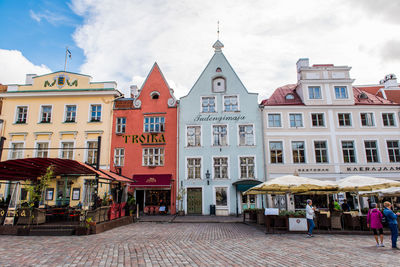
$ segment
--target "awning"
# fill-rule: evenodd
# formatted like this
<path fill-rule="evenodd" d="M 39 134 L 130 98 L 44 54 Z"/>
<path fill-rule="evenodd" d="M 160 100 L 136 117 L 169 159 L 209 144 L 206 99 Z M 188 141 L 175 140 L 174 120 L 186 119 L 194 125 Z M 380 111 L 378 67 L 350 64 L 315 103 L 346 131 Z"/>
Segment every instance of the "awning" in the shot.
<path fill-rule="evenodd" d="M 235 185 L 237 189 L 237 191 L 243 192 L 246 191 L 254 186 L 259 184 L 263 182 L 257 180 L 251 179 L 243 179 L 245 180 L 240 180 L 233 183 L 232 185 Z"/>
<path fill-rule="evenodd" d="M 172 174 L 140 174 L 137 175 L 133 175 L 133 178 L 134 182 L 130 184 L 132 185 L 130 186 L 137 187 L 145 187 L 149 188 L 153 187 L 162 188 L 168 187 L 168 189 L 171 185 Z"/>

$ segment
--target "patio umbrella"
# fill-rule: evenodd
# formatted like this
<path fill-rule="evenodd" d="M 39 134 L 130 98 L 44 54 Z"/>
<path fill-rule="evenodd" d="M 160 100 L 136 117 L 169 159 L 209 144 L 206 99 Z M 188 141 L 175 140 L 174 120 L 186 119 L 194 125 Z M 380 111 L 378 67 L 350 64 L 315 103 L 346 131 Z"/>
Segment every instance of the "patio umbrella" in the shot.
<path fill-rule="evenodd" d="M 370 191 L 367 191 L 359 192 L 360 196 L 371 196 L 378 195 L 384 197 L 391 197 L 400 196 L 400 187 L 393 187 L 389 188 Z"/>
<path fill-rule="evenodd" d="M 358 204 L 360 215 L 361 213 L 361 208 L 359 194 L 362 191 L 371 191 L 375 190 L 388 188 L 393 187 L 400 187 L 400 182 L 387 179 L 371 177 L 367 176 L 353 175 L 354 176 L 349 176 L 338 181 L 337 182 L 338 187 L 338 191 L 343 192 L 353 192 L 357 193 L 357 195 L 359 206 Z"/>
<path fill-rule="evenodd" d="M 299 193 L 316 190 L 330 190 L 332 191 L 337 190 L 338 186 L 333 182 L 322 181 L 315 179 L 293 175 L 287 175 L 278 177 L 260 184 L 249 189 L 243 194 L 261 194 L 265 193 L 274 194 Z"/>

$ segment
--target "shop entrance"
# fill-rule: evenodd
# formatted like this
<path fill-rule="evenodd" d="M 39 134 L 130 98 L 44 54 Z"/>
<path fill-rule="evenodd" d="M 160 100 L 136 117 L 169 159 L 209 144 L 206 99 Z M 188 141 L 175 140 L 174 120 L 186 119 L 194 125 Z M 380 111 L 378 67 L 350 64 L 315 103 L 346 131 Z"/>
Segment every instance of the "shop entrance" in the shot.
<path fill-rule="evenodd" d="M 139 210 L 140 212 L 143 211 L 144 203 L 144 190 L 136 190 L 136 202 L 139 206 Z"/>
<path fill-rule="evenodd" d="M 200 188 L 188 188 L 187 191 L 187 213 L 190 214 L 202 214 L 202 189 Z"/>

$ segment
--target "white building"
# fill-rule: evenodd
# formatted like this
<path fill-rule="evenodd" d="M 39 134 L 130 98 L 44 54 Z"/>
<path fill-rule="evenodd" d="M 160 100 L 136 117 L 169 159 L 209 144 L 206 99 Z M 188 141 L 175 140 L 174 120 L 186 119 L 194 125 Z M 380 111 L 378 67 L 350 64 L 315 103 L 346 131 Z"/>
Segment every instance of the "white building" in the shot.
<path fill-rule="evenodd" d="M 335 66 L 330 64 L 309 66 L 309 59 L 300 59 L 297 63 L 298 80 L 296 84 L 287 85 L 276 89 L 269 99 L 262 101 L 264 138 L 266 153 L 267 179 L 287 174 L 297 173 L 306 177 L 330 180 L 336 180 L 350 175 L 357 174 L 400 180 L 400 137 L 399 118 L 400 104 L 391 101 L 372 94 L 352 86 L 354 80 L 350 78 L 350 66 Z M 288 204 L 293 207 L 295 201 L 291 197 Z"/>

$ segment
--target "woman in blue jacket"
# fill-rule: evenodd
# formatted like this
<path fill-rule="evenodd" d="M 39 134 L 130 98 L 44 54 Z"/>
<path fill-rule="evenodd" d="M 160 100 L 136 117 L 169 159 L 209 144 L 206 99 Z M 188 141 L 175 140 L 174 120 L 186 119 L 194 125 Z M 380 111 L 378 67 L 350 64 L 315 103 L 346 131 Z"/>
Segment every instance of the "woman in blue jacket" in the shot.
<path fill-rule="evenodd" d="M 400 249 L 397 247 L 398 229 L 397 216 L 400 215 L 400 213 L 395 214 L 390 208 L 391 208 L 391 203 L 387 201 L 385 202 L 384 203 L 385 208 L 383 211 L 384 216 L 388 219 L 387 220 L 391 233 L 392 247 L 394 249 Z"/>

